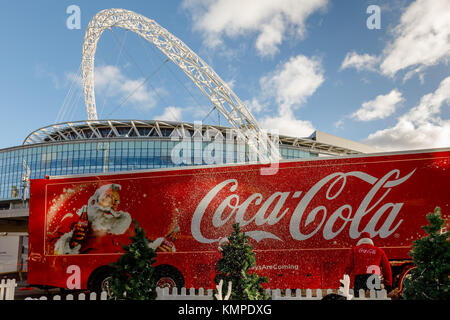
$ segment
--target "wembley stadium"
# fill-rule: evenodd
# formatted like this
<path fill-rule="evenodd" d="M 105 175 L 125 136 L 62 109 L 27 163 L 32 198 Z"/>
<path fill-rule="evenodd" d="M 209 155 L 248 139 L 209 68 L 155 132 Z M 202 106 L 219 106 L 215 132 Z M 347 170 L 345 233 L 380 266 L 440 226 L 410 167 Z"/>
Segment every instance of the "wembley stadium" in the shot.
<path fill-rule="evenodd" d="M 0 232 L 27 232 L 28 203 L 29 193 L 29 180 L 52 176 L 129 171 L 192 165 L 205 165 L 205 159 L 200 156 L 200 162 L 195 158 L 198 153 L 202 154 L 211 142 L 219 140 L 223 145 L 223 163 L 231 163 L 250 162 L 257 157 L 247 143 L 242 143 L 235 134 L 233 141 L 225 138 L 231 128 L 209 125 L 198 127 L 191 123 L 150 120 L 88 120 L 50 125 L 31 132 L 24 140 L 22 145 L 0 150 L 0 225 Z M 294 159 L 332 155 L 340 156 L 365 153 L 370 151 L 370 147 L 318 131 L 311 136 L 302 138 L 298 137 L 279 136 L 279 149 L 283 159 Z M 183 141 L 183 137 L 200 137 L 200 144 L 195 143 L 195 139 L 190 140 L 191 162 L 175 163 L 171 155 L 175 146 Z"/>
<path fill-rule="evenodd" d="M 259 161 L 261 156 L 254 147 L 249 135 L 267 137 L 270 145 L 277 150 L 277 160 L 306 158 L 322 156 L 341 156 L 373 152 L 377 151 L 369 146 L 318 131 L 307 137 L 277 136 L 264 133 L 256 120 L 235 94 L 209 66 L 180 40 L 152 20 L 133 12 L 121 9 L 107 9 L 93 17 L 86 30 L 83 46 L 81 67 L 87 120 L 53 124 L 33 131 L 26 137 L 21 145 L 0 150 L 0 245 L 7 245 L 12 236 L 16 236 L 19 255 L 0 265 L 4 268 L 19 266 L 26 271 L 29 187 L 30 180 L 53 176 L 87 174 L 158 169 L 172 167 L 210 164 L 201 155 L 209 150 L 211 143 L 221 146 L 220 163 L 242 163 Z M 103 31 L 115 27 L 132 31 L 155 46 L 180 68 L 211 102 L 213 106 L 228 122 L 229 126 L 212 125 L 158 120 L 125 120 L 119 119 L 103 120 L 97 118 L 94 88 L 94 59 L 97 42 Z M 182 142 L 185 150 L 190 150 L 184 162 L 174 161 L 173 150 Z M 6 272 L 0 268 L 0 273 Z"/>

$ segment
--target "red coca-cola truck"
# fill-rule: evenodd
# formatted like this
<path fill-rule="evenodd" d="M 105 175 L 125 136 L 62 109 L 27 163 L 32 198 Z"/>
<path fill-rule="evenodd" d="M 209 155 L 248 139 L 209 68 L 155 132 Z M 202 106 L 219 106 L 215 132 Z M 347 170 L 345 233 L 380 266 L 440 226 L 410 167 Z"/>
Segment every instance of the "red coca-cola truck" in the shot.
<path fill-rule="evenodd" d="M 111 272 L 110 263 L 118 260 L 133 231 L 133 218 L 143 228 L 158 253 L 155 266 L 160 285 L 213 288 L 214 267 L 220 256 L 219 241 L 231 233 L 233 224 L 237 222 L 249 237 L 257 258 L 255 272 L 268 278 L 267 288 L 337 288 L 342 277 L 349 250 L 358 240 L 362 232 L 368 232 L 376 245 L 384 249 L 391 263 L 394 273 L 394 285 L 398 285 L 412 264 L 409 253 L 413 241 L 425 235 L 421 226 L 427 224 L 426 215 L 439 205 L 447 222 L 450 211 L 450 148 L 421 151 L 281 161 L 273 175 L 261 174 L 261 169 L 269 166 L 261 164 L 239 164 L 160 169 L 133 172 L 51 177 L 31 181 L 29 228 L 29 256 L 28 279 L 29 284 L 67 287 L 73 270 L 78 270 L 81 288 L 100 289 Z"/>

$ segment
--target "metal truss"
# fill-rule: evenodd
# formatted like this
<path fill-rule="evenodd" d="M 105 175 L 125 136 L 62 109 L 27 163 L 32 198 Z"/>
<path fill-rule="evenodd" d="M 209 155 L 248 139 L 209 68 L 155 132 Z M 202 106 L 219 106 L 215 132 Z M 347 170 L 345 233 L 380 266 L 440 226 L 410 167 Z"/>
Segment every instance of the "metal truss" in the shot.
<path fill-rule="evenodd" d="M 232 127 L 238 129 L 237 132 L 259 156 L 262 162 L 275 162 L 282 158 L 276 145 L 267 134 L 237 96 L 209 65 L 204 62 L 201 58 L 184 43 L 153 20 L 131 11 L 122 9 L 107 9 L 97 13 L 90 21 L 85 33 L 82 54 L 82 70 L 83 88 L 86 105 L 88 120 L 97 120 L 97 114 L 95 101 L 94 78 L 94 62 L 97 43 L 102 33 L 107 29 L 117 27 L 134 32 L 154 45 L 181 69 L 206 96 L 213 104 L 216 109 L 222 114 Z"/>

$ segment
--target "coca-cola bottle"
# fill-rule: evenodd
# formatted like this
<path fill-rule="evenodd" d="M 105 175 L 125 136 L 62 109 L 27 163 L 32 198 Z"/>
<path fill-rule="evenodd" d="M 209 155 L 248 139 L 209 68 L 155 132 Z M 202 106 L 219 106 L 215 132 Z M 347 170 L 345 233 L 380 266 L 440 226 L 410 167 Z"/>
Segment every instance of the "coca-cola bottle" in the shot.
<path fill-rule="evenodd" d="M 74 227 L 73 235 L 69 244 L 71 249 L 78 245 L 83 243 L 85 241 L 89 223 L 88 222 L 87 210 L 87 206 L 83 206 L 81 215 L 79 220 Z"/>
<path fill-rule="evenodd" d="M 177 238 L 177 236 L 180 230 L 180 228 L 177 221 L 176 220 L 175 226 L 164 238 L 162 244 L 158 247 L 156 251 L 163 252 L 175 252 L 175 244 L 174 244 Z"/>
<path fill-rule="evenodd" d="M 180 229 L 178 222 L 173 229 L 166 235 L 166 239 L 170 240 L 171 242 L 175 242 L 177 238 L 177 236 L 180 230 Z"/>

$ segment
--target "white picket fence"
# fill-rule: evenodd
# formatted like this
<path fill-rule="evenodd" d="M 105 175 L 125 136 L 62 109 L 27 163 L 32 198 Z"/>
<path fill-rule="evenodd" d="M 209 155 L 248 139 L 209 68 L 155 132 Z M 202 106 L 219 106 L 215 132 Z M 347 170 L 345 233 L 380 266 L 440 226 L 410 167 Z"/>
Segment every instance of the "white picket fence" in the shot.
<path fill-rule="evenodd" d="M 196 289 L 193 288 L 187 289 L 183 287 L 179 290 L 176 288 L 157 288 L 157 300 L 213 300 L 215 290 L 211 289 L 206 290 L 202 288 Z M 316 289 L 318 290 L 308 289 L 304 290 L 298 289 L 294 290 L 288 289 L 284 290 L 278 289 L 265 289 L 272 300 L 321 300 L 326 294 L 337 293 L 337 290 L 330 289 L 324 290 Z M 58 295 L 54 295 L 49 297 L 45 296 L 38 298 L 27 297 L 25 300 L 108 300 L 107 292 L 103 292 L 99 295 L 93 292 L 91 293 L 68 294 L 64 296 Z M 2 279 L 0 283 L 0 300 L 14 300 L 14 295 L 17 284 L 15 279 Z M 367 297 L 362 288 L 359 293 L 359 298 L 352 297 L 352 300 L 391 300 L 387 295 L 386 290 L 376 291 L 372 289 Z M 349 292 L 353 297 L 353 290 L 350 288 Z"/>
<path fill-rule="evenodd" d="M 15 279 L 2 279 L 0 282 L 0 300 L 14 300 L 14 295 L 17 284 Z"/>
<path fill-rule="evenodd" d="M 108 300 L 108 297 L 107 292 L 103 291 L 100 295 L 98 295 L 94 292 L 88 294 L 88 295 L 84 293 L 79 293 L 77 297 L 76 296 L 72 294 L 68 294 L 63 297 L 59 295 L 52 295 L 50 299 L 45 296 L 43 296 L 39 298 L 35 298 L 29 297 L 25 298 L 25 300 L 91 300 L 89 301 L 98 300 Z"/>
<path fill-rule="evenodd" d="M 313 290 L 311 289 L 302 290 L 298 289 L 295 290 L 287 289 L 283 291 L 279 289 L 272 290 L 268 289 L 266 290 L 270 295 L 272 300 L 320 300 L 326 295 L 334 293 L 339 293 L 335 290 L 331 289 L 322 290 L 319 289 L 315 290 L 315 295 L 313 295 Z M 354 293 L 353 289 L 350 289 L 349 292 L 352 296 L 352 300 L 391 300 L 391 298 L 387 297 L 387 291 L 383 289 L 378 291 L 376 290 L 370 290 L 368 296 L 366 296 L 366 293 L 363 289 L 359 290 L 359 298 L 354 297 Z"/>
<path fill-rule="evenodd" d="M 304 290 L 298 289 L 294 290 L 288 289 L 284 290 L 278 289 L 266 289 L 265 291 L 268 293 L 272 300 L 321 300 L 326 294 L 337 293 L 337 290 L 329 289 L 325 290 L 317 289 L 319 290 L 308 289 Z M 214 290 L 209 288 L 206 293 L 202 287 L 197 291 L 193 288 L 189 289 L 181 288 L 179 294 L 177 288 L 173 288 L 170 293 L 169 288 L 157 288 L 157 300 L 213 300 Z M 352 300 L 392 300 L 387 295 L 387 293 L 385 289 L 378 291 L 374 290 L 370 290 L 368 297 L 363 289 L 359 290 L 359 297 L 355 299 L 352 288 L 348 292 L 353 296 Z M 315 294 L 313 295 L 314 290 Z"/>
<path fill-rule="evenodd" d="M 182 287 L 178 293 L 178 288 L 172 288 L 171 290 L 168 288 L 160 288 L 156 288 L 157 296 L 156 300 L 213 300 L 214 290 L 212 289 L 207 289 L 205 293 L 204 287 L 197 290 L 191 287 L 188 291 L 186 288 Z"/>

